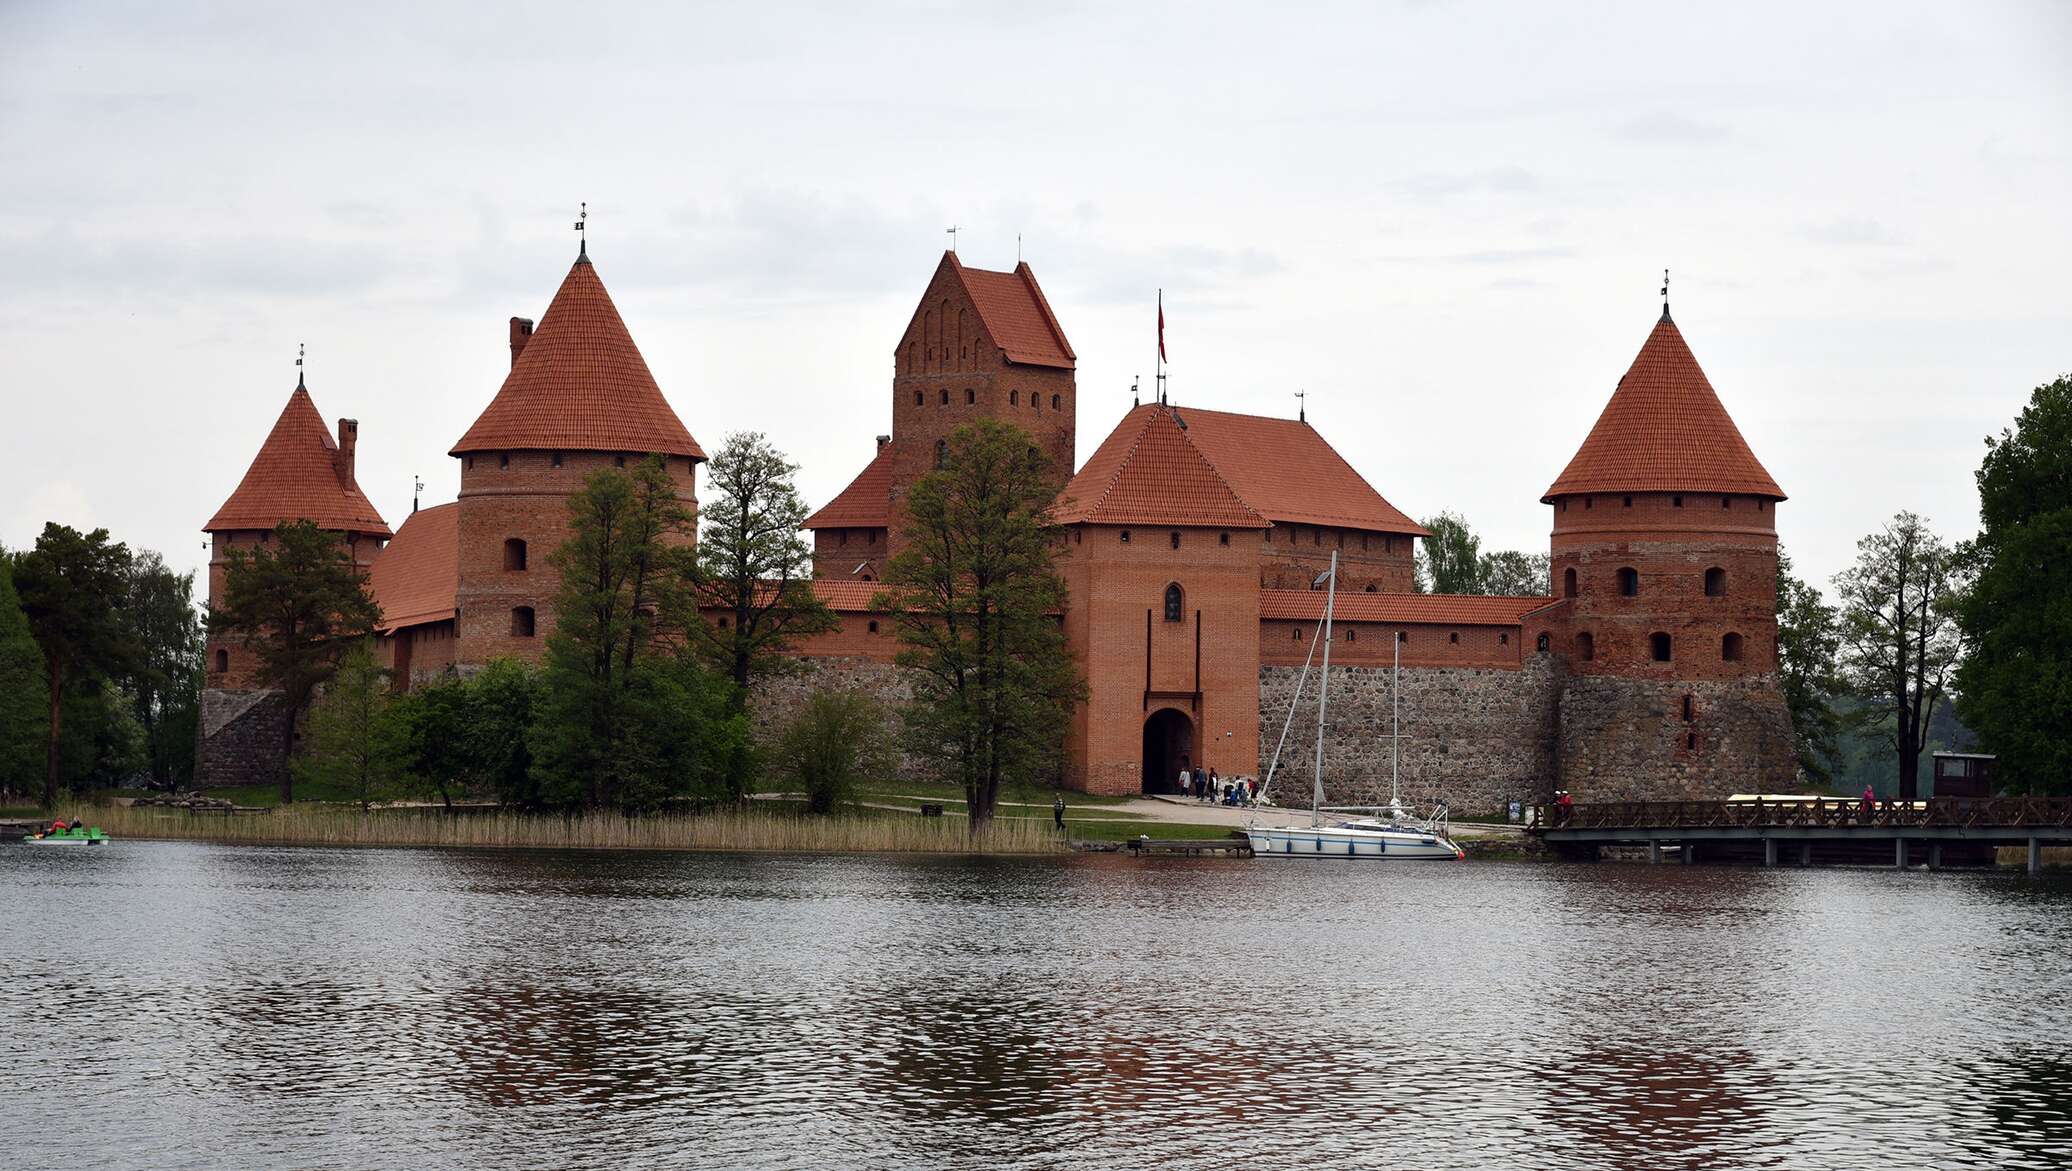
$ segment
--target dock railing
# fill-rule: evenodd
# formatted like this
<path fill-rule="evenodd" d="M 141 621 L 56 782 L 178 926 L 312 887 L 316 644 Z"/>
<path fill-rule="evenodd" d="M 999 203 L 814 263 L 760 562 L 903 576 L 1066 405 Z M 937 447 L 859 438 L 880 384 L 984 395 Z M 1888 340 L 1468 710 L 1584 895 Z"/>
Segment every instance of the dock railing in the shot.
<path fill-rule="evenodd" d="M 1864 802 L 1859 798 L 1809 798 L 1801 800 L 1625 801 L 1538 805 L 1532 828 L 1541 832 L 1565 829 L 1591 830 L 1720 828 L 1857 829 L 2072 829 L 2072 798 L 2006 796 L 1981 798 L 1939 798 Z"/>

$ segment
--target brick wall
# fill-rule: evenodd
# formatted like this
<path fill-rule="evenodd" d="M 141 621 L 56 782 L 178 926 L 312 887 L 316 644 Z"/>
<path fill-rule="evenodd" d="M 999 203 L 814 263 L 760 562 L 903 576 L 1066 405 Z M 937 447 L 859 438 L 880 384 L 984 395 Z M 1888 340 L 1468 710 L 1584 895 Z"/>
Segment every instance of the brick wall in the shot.
<path fill-rule="evenodd" d="M 815 577 L 842 580 L 878 580 L 882 577 L 888 552 L 888 533 L 886 528 L 830 528 L 814 530 L 813 571 Z"/>
<path fill-rule="evenodd" d="M 1732 680 L 1680 680 L 1630 679 L 1600 674 L 1568 677 L 1562 690 L 1559 759 L 1561 784 L 1579 801 L 1716 799 L 1736 793 L 1781 793 L 1795 791 L 1795 757 L 1788 711 L 1772 675 Z"/>
<path fill-rule="evenodd" d="M 1546 800 L 1554 786 L 1559 659 L 1549 654 L 1534 654 L 1512 667 L 1406 666 L 1402 671 L 1400 788 L 1405 803 L 1423 807 L 1444 803 L 1457 813 L 1494 812 L 1511 800 Z M 1383 804 L 1389 796 L 1394 671 L 1384 666 L 1339 667 L 1335 646 L 1324 753 L 1326 803 L 1358 805 Z M 1282 751 L 1272 796 L 1280 805 L 1308 807 L 1312 793 L 1319 671 L 1312 667 Z M 1265 778 L 1300 674 L 1299 665 L 1265 664 L 1259 674 L 1260 755 L 1254 776 Z"/>
<path fill-rule="evenodd" d="M 1392 640 L 1401 637 L 1401 661 L 1404 666 L 1488 666 L 1515 669 L 1522 663 L 1524 639 L 1518 627 L 1335 621 L 1332 654 L 1334 665 L 1389 667 L 1397 660 Z M 1323 623 L 1274 620 L 1260 622 L 1261 663 L 1300 666 L 1311 653 L 1311 645 L 1318 636 Z"/>
<path fill-rule="evenodd" d="M 234 690 L 210 688 L 202 692 L 197 745 L 196 787 L 201 788 L 277 784 L 285 766 L 284 741 L 287 710 L 283 693 L 272 690 Z"/>
<path fill-rule="evenodd" d="M 377 644 L 378 661 L 391 672 L 395 688 L 400 691 L 453 675 L 456 669 L 458 644 L 455 621 L 443 620 L 403 627 L 379 638 Z"/>
<path fill-rule="evenodd" d="M 1332 551 L 1340 553 L 1340 592 L 1410 593 L 1414 590 L 1414 536 L 1368 532 L 1360 530 L 1292 524 L 1278 524 L 1258 536 L 1263 546 L 1260 581 L 1262 588 L 1304 589 L 1329 568 Z"/>
<path fill-rule="evenodd" d="M 601 468 L 637 465 L 645 456 L 635 453 L 566 452 L 560 454 L 536 451 L 480 452 L 464 456 L 458 515 L 459 570 L 456 662 L 476 667 L 503 655 L 537 662 L 554 624 L 552 600 L 559 583 L 549 558 L 569 536 L 568 500 L 589 474 Z M 672 456 L 667 459 L 669 473 L 680 489 L 678 499 L 695 513 L 695 465 L 688 457 Z M 525 569 L 506 569 L 506 540 L 525 542 Z M 513 610 L 525 606 L 533 610 L 533 635 L 514 633 Z"/>
<path fill-rule="evenodd" d="M 208 688 L 232 691 L 248 690 L 257 686 L 258 659 L 239 636 L 219 634 L 211 630 L 206 638 L 205 659 Z M 258 547 L 269 547 L 273 538 L 270 530 L 228 530 L 211 533 L 211 553 L 208 572 L 208 603 L 211 611 L 220 606 L 225 594 L 228 557 L 230 550 L 248 551 Z M 360 534 L 344 534 L 352 557 L 363 573 L 369 570 L 384 546 L 382 539 Z"/>

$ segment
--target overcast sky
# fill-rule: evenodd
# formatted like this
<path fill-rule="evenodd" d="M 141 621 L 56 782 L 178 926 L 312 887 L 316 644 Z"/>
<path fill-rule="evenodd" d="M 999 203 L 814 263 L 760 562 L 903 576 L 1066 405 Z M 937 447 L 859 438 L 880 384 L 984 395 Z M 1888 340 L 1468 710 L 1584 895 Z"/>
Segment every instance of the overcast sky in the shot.
<path fill-rule="evenodd" d="M 1665 266 L 1676 320 L 1753 448 L 1791 498 L 1777 518 L 1801 571 L 1823 583 L 1886 516 L 1912 508 L 1953 538 L 1974 531 L 1981 437 L 2007 426 L 2034 386 L 2072 369 L 2072 6 L 2060 4 L 1251 4 L 557 5 L 56 3 L 0 1 L 0 542 L 17 547 L 53 518 L 203 565 L 201 525 L 233 488 L 293 388 L 295 344 L 309 343 L 309 386 L 325 416 L 360 419 L 359 482 L 394 526 L 409 513 L 414 474 L 437 503 L 458 489 L 450 446 L 491 398 L 508 366 L 505 319 L 540 315 L 573 256 L 576 204 L 590 202 L 592 256 L 666 395 L 708 450 L 736 429 L 761 429 L 802 465 L 801 486 L 816 507 L 848 482 L 889 427 L 891 352 L 955 223 L 966 264 L 1012 268 L 1018 236 L 1079 356 L 1079 458 L 1090 455 L 1152 371 L 1154 292 L 1163 286 L 1176 402 L 1286 415 L 1306 389 L 1312 421 L 1388 499 L 1415 517 L 1459 510 L 1492 546 L 1545 550 L 1549 510 L 1536 502 L 1580 442 L 1653 324 Z"/>

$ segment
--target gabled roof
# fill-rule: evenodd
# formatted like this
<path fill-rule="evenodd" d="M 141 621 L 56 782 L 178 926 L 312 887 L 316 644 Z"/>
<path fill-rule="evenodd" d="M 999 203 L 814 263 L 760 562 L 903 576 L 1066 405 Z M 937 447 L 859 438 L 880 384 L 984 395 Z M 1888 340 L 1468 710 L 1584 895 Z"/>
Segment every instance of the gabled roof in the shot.
<path fill-rule="evenodd" d="M 1201 450 L 1172 407 L 1156 404 L 1133 409 L 1061 492 L 1056 518 L 1061 523 L 1175 525 L 1263 529 L 1271 523 L 1243 499 Z"/>
<path fill-rule="evenodd" d="M 955 252 L 945 252 L 941 265 L 956 275 L 978 314 L 982 326 L 1010 363 L 1071 369 L 1076 367 L 1076 357 L 1029 266 L 1024 262 L 1008 273 L 964 267 Z"/>
<path fill-rule="evenodd" d="M 1757 495 L 1780 501 L 1786 497 L 1743 439 L 1664 306 L 1663 314 L 1578 451 L 1541 500 L 1546 504 L 1563 495 L 1586 493 L 1685 491 Z"/>
<path fill-rule="evenodd" d="M 880 446 L 875 456 L 848 486 L 827 504 L 807 518 L 804 528 L 889 528 L 892 463 L 890 444 Z"/>
<path fill-rule="evenodd" d="M 491 403 L 451 450 L 450 455 L 503 450 L 572 450 L 674 455 L 705 459 L 704 453 L 664 397 L 590 261 L 584 255 L 572 267 Z"/>
<path fill-rule="evenodd" d="M 1528 614 L 1549 604 L 1549 597 L 1363 593 L 1339 593 L 1334 603 L 1334 619 L 1338 622 L 1372 622 L 1472 626 L 1516 626 Z M 1322 621 L 1326 598 L 1322 591 L 1263 589 L 1260 593 L 1260 618 L 1276 620 Z"/>
<path fill-rule="evenodd" d="M 1270 522 L 1309 524 L 1421 536 L 1427 532 L 1382 497 L 1313 427 L 1303 421 L 1182 407 L 1161 407 L 1153 405 L 1134 408 L 1117 431 L 1128 430 L 1141 413 L 1170 409 L 1191 442 L 1248 508 Z"/>
<path fill-rule="evenodd" d="M 337 459 L 338 447 L 305 386 L 299 380 L 284 409 L 236 489 L 202 531 L 269 530 L 286 521 L 306 519 L 327 530 L 357 532 L 387 537 L 391 532 L 378 512 Z"/>
<path fill-rule="evenodd" d="M 368 575 L 369 589 L 383 613 L 379 629 L 386 633 L 404 627 L 453 618 L 457 615 L 458 549 L 458 503 L 450 503 L 412 513 L 375 561 Z"/>

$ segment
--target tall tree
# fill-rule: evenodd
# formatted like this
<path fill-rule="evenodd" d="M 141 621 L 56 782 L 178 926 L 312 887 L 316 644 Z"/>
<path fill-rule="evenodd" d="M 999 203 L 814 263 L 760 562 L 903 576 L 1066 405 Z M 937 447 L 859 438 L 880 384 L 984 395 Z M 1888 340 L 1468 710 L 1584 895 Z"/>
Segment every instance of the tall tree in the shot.
<path fill-rule="evenodd" d="M 1982 530 L 1964 552 L 1977 578 L 1959 613 L 1971 646 L 1956 676 L 1959 713 L 1998 758 L 1998 782 L 2030 792 L 2072 792 L 2072 375 L 2036 388 L 2014 427 L 1986 440 L 1987 453 L 1977 474 Z"/>
<path fill-rule="evenodd" d="M 1417 591 L 1438 594 L 1476 594 L 1482 592 L 1480 554 L 1480 542 L 1463 517 L 1450 511 L 1421 522 L 1431 535 L 1422 540 L 1418 549 L 1415 571 Z"/>
<path fill-rule="evenodd" d="M 758 432 L 730 434 L 709 465 L 709 500 L 701 507 L 702 531 L 697 553 L 696 599 L 700 607 L 719 610 L 728 617 L 724 624 L 690 622 L 694 646 L 713 668 L 734 680 L 737 704 L 744 704 L 753 676 L 786 666 L 784 654 L 798 638 L 834 628 L 835 617 L 811 590 L 812 552 L 800 535 L 808 511 L 792 480 L 797 469 Z"/>
<path fill-rule="evenodd" d="M 539 684 L 538 670 L 516 659 L 498 658 L 471 677 L 445 679 L 419 686 L 394 698 L 389 714 L 396 728 L 405 774 L 418 791 L 434 795 L 450 808 L 457 793 L 485 794 L 511 805 L 530 806 L 540 803 L 530 776 L 531 760 L 528 741 Z"/>
<path fill-rule="evenodd" d="M 83 534 L 67 526 L 47 523 L 33 548 L 20 556 L 15 563 L 15 583 L 31 632 L 43 654 L 47 696 L 44 804 L 53 807 L 57 801 L 63 712 L 68 692 L 96 678 L 119 671 L 134 653 L 117 610 L 125 595 L 130 554 L 124 545 L 111 542 L 105 528 Z"/>
<path fill-rule="evenodd" d="M 1919 762 L 1937 705 L 1947 698 L 1947 684 L 1962 647 L 1955 612 L 1962 585 L 1954 552 L 1916 514 L 1901 512 L 1879 532 L 1860 539 L 1857 563 L 1835 579 L 1842 615 L 1842 661 L 1846 679 L 1865 703 L 1858 713 L 1862 721 L 1889 727 L 1898 770 L 1897 791 L 1902 800 L 1916 799 Z"/>
<path fill-rule="evenodd" d="M 1780 547 L 1778 555 L 1777 590 L 1778 649 L 1780 682 L 1792 721 L 1797 755 L 1803 773 L 1819 784 L 1831 784 L 1842 759 L 1838 737 L 1843 724 L 1835 703 L 1844 688 L 1837 671 L 1841 635 L 1836 608 L 1826 604 L 1818 588 L 1794 576 L 1789 556 Z"/>
<path fill-rule="evenodd" d="M 11 795 L 28 793 L 42 780 L 45 770 L 43 735 L 47 711 L 47 695 L 42 652 L 33 638 L 13 583 L 14 555 L 0 548 L 0 803 Z"/>
<path fill-rule="evenodd" d="M 1067 602 L 1066 587 L 1054 565 L 1058 534 L 1050 513 L 1057 487 L 1046 457 L 1024 432 L 1010 425 L 987 420 L 956 430 L 947 440 L 943 465 L 918 480 L 907 495 L 903 550 L 890 560 L 877 606 L 896 615 L 901 664 L 915 673 L 914 698 L 905 715 L 909 752 L 963 785 L 973 833 L 991 822 L 1002 781 L 1054 781 L 1062 764 L 1063 732 L 1071 709 L 1085 692 L 1066 649 L 1059 616 Z"/>
<path fill-rule="evenodd" d="M 279 799 L 283 805 L 293 802 L 293 770 L 285 766 L 297 728 L 318 688 L 335 674 L 341 660 L 375 630 L 381 614 L 343 540 L 304 519 L 279 525 L 269 543 L 227 553 L 223 606 L 210 617 L 217 630 L 239 638 L 257 657 L 259 682 L 282 691 L 287 709 Z"/>
<path fill-rule="evenodd" d="M 121 681 L 142 731 L 154 787 L 168 788 L 193 758 L 193 721 L 189 711 L 200 699 L 194 685 L 202 660 L 204 641 L 199 615 L 193 601 L 194 573 L 180 574 L 167 567 L 158 552 L 140 551 L 130 561 L 121 616 L 136 653 Z"/>
<path fill-rule="evenodd" d="M 746 719 L 728 713 L 730 694 L 676 647 L 682 632 L 671 618 L 687 611 L 693 559 L 687 544 L 692 519 L 658 459 L 650 459 L 629 473 L 615 468 L 595 471 L 569 500 L 571 536 L 551 557 L 560 578 L 554 631 L 548 639 L 538 711 L 529 745 L 540 799 L 548 804 L 641 807 L 672 797 L 703 794 L 726 776 L 726 760 L 737 759 Z"/>
<path fill-rule="evenodd" d="M 1489 595 L 1512 596 L 1545 596 L 1551 593 L 1551 557 L 1549 553 L 1528 553 L 1510 550 L 1481 553 L 1477 565 L 1478 592 Z"/>
<path fill-rule="evenodd" d="M 403 753 L 397 729 L 387 717 L 390 700 L 389 676 L 378 660 L 370 640 L 364 638 L 346 652 L 309 713 L 306 742 L 309 750 L 290 764 L 299 781 L 347 794 L 365 810 L 373 801 L 388 798 L 400 774 Z"/>

